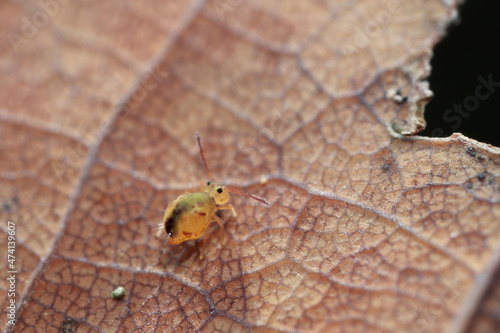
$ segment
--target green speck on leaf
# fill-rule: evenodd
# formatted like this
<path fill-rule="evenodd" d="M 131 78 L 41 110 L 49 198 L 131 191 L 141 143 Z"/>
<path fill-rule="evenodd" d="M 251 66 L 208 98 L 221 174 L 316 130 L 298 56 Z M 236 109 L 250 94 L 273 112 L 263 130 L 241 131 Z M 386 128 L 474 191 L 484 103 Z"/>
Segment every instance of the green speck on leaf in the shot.
<path fill-rule="evenodd" d="M 116 299 L 120 299 L 124 297 L 126 293 L 126 289 L 125 288 L 120 286 L 121 287 L 117 287 L 112 293 L 112 298 Z"/>

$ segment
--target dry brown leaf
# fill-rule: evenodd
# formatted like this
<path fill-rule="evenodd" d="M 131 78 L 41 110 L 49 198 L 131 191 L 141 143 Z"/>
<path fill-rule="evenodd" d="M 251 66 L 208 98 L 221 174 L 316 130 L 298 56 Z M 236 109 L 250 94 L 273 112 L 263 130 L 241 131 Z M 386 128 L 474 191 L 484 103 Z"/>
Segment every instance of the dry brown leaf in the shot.
<path fill-rule="evenodd" d="M 498 325 L 500 185 L 500 150 L 456 134 L 443 140 L 409 136 L 423 128 L 423 107 L 430 96 L 425 80 L 429 72 L 430 51 L 456 13 L 457 1 L 229 1 L 95 1 L 77 2 L 45 0 L 43 8 L 33 1 L 5 1 L 0 3 L 0 49 L 0 186 L 2 258 L 6 258 L 8 221 L 16 222 L 16 298 L 8 297 L 7 262 L 3 259 L 0 292 L 2 318 L 6 318 L 9 299 L 16 299 L 16 326 L 0 321 L 2 330 L 18 332 L 48 331 L 79 332 L 249 331 L 268 332 L 435 332 L 467 330 L 492 333 Z M 244 197 L 232 196 L 238 216 L 224 212 L 226 237 L 213 225 L 203 261 L 198 259 L 200 241 L 170 247 L 165 236 L 158 241 L 154 231 L 168 202 L 207 179 L 193 138 L 197 130 L 204 140 L 207 160 L 217 179 L 268 199 L 270 208 Z M 128 294 L 120 301 L 110 298 L 116 286 L 124 286 Z"/>

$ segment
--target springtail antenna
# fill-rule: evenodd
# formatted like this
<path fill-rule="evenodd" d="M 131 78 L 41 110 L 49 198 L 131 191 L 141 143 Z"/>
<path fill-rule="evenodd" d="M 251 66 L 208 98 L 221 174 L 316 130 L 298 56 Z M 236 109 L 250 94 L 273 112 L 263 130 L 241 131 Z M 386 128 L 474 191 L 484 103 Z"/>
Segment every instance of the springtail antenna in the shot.
<path fill-rule="evenodd" d="M 267 201 L 262 198 L 255 196 L 239 190 L 225 187 L 227 191 L 249 197 L 262 203 L 268 205 L 270 205 Z M 196 137 L 200 152 L 200 154 L 207 172 L 211 180 L 214 181 L 214 180 L 207 165 L 204 155 L 200 137 L 198 132 L 196 132 Z"/>
<path fill-rule="evenodd" d="M 242 191 L 231 188 L 225 187 L 228 192 L 230 192 L 246 196 L 254 199 L 264 204 L 269 205 L 270 205 L 265 199 L 252 195 Z"/>
<path fill-rule="evenodd" d="M 207 165 L 204 155 L 201 143 L 201 140 L 198 132 L 196 132 L 196 137 L 200 152 L 201 157 L 203 161 L 203 163 L 209 176 L 212 181 L 214 181 L 214 180 Z"/>

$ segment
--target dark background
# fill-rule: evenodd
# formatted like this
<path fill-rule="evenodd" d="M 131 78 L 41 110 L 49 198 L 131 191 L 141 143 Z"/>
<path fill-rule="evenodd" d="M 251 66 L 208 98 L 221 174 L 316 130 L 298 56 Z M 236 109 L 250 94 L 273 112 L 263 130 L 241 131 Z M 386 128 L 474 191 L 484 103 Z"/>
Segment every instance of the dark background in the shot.
<path fill-rule="evenodd" d="M 482 76 L 486 81 L 491 73 L 494 82 L 500 82 L 500 0 L 467 0 L 460 8 L 460 18 L 458 23 L 448 28 L 447 35 L 434 49 L 434 55 L 431 61 L 432 70 L 429 78 L 430 88 L 434 93 L 434 97 L 425 109 L 426 129 L 419 135 L 447 137 L 454 132 L 459 132 L 471 138 L 500 147 L 500 86 L 487 98 L 479 102 L 478 109 L 470 113 L 464 108 L 466 114 L 470 114 L 468 118 L 453 112 L 448 112 L 448 117 L 455 117 L 453 121 L 443 119 L 443 115 L 447 109 L 453 109 L 454 104 L 463 105 L 465 99 L 469 96 L 474 96 L 477 85 L 481 84 L 477 77 Z M 457 116 L 462 120 L 459 126 Z M 482 88 L 481 93 L 486 93 L 486 89 Z M 435 133 L 443 132 L 440 136 Z"/>

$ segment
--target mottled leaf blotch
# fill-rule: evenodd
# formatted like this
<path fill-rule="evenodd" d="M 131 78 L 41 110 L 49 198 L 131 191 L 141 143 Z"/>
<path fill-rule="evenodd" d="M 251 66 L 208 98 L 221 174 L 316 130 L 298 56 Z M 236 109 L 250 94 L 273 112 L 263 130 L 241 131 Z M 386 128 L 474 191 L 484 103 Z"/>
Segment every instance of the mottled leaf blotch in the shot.
<path fill-rule="evenodd" d="M 469 156 L 474 157 L 476 156 L 476 150 L 472 147 L 467 147 L 466 152 Z"/>
<path fill-rule="evenodd" d="M 70 318 L 63 322 L 60 328 L 59 327 L 59 332 L 64 333 L 71 333 L 76 332 L 79 324 L 78 322 Z"/>
<path fill-rule="evenodd" d="M 381 168 L 383 172 L 387 173 L 388 172 L 390 171 L 391 167 L 391 163 L 386 163 L 384 164 L 383 164 Z"/>
<path fill-rule="evenodd" d="M 408 96 L 402 96 L 401 91 L 398 89 L 396 92 L 396 93 L 393 98 L 394 101 L 398 104 L 403 104 L 407 102 L 408 98 Z"/>

